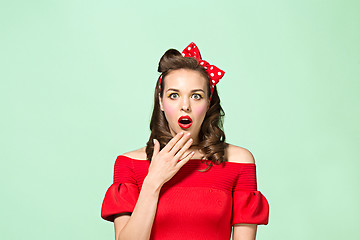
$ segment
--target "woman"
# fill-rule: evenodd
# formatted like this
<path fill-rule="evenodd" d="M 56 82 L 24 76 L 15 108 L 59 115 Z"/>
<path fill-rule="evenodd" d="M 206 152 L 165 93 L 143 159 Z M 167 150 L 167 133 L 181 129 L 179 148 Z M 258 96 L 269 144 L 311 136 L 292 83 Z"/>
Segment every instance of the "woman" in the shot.
<path fill-rule="evenodd" d="M 161 74 L 156 85 L 154 100 L 154 108 L 150 125 L 151 133 L 147 146 L 124 154 L 117 157 L 114 169 L 114 182 L 107 191 L 103 202 L 101 216 L 106 220 L 114 222 L 116 240 L 131 239 L 189 239 L 224 240 L 230 239 L 233 226 L 233 239 L 255 239 L 258 224 L 268 225 L 269 205 L 266 199 L 257 189 L 255 164 L 253 156 L 247 149 L 226 143 L 222 125 L 223 109 L 215 86 L 224 75 L 223 71 L 203 60 L 196 45 L 192 43 L 181 53 L 174 49 L 167 50 L 160 60 L 158 70 Z"/>

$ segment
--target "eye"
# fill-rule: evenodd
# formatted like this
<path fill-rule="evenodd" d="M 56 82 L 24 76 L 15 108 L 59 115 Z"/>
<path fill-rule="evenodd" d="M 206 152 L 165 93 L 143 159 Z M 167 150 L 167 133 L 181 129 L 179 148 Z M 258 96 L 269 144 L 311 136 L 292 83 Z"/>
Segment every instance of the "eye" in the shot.
<path fill-rule="evenodd" d="M 193 93 L 194 98 L 198 100 L 202 98 L 203 97 L 199 94 L 195 93 L 194 95 Z"/>
<path fill-rule="evenodd" d="M 178 95 L 177 96 L 179 95 L 176 93 L 172 93 L 168 95 L 170 96 L 169 97 L 170 99 L 174 99 L 176 97 L 172 97 L 174 96 Z"/>

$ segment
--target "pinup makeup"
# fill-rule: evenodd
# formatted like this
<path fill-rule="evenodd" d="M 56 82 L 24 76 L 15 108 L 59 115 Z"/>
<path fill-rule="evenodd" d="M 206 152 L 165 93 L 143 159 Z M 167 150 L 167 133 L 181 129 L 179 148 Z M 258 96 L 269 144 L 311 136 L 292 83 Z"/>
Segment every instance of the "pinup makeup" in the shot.
<path fill-rule="evenodd" d="M 178 123 L 181 128 L 185 129 L 189 128 L 192 124 L 193 123 L 191 118 L 190 117 L 190 116 L 185 115 L 187 116 L 182 116 L 178 119 Z"/>

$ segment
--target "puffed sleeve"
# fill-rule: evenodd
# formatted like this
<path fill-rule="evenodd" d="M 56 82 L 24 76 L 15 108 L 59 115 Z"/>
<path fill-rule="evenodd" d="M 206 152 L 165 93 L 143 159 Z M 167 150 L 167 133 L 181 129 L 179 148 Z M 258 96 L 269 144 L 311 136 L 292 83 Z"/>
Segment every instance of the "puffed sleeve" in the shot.
<path fill-rule="evenodd" d="M 250 163 L 248 164 L 243 164 L 233 190 L 233 200 L 232 225 L 242 223 L 264 225 L 268 225 L 269 213 L 269 205 L 267 200 L 263 194 L 259 191 L 257 191 L 256 168 L 255 164 Z"/>
<path fill-rule="evenodd" d="M 102 204 L 101 213 L 102 218 L 108 221 L 114 221 L 114 215 L 117 214 L 123 213 L 131 215 L 136 204 L 137 200 L 139 196 L 139 189 L 135 178 L 132 164 L 131 159 L 122 156 L 118 156 L 115 162 L 114 169 L 114 174 L 113 183 L 108 189 L 106 193 Z"/>

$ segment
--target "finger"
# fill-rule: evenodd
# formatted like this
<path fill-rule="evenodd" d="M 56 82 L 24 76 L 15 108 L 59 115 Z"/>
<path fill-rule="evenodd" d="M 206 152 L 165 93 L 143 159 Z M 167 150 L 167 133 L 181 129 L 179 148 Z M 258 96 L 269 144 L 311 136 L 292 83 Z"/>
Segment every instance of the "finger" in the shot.
<path fill-rule="evenodd" d="M 154 144 L 153 157 L 157 155 L 159 153 L 160 149 L 160 143 L 156 140 L 158 139 L 153 139 Z"/>
<path fill-rule="evenodd" d="M 182 138 L 181 137 L 185 134 L 182 132 L 179 133 L 170 140 L 163 149 L 165 152 L 169 152 L 178 140 Z"/>
<path fill-rule="evenodd" d="M 175 160 L 178 161 L 178 159 L 181 159 L 186 151 L 190 148 L 193 142 L 193 139 L 189 139 L 185 144 L 180 150 L 181 151 L 178 151 L 174 157 Z"/>
<path fill-rule="evenodd" d="M 177 166 L 179 170 L 182 166 L 183 166 L 194 156 L 195 152 L 193 150 L 192 152 L 188 154 L 185 158 L 179 161 L 176 166 Z"/>
<path fill-rule="evenodd" d="M 170 153 L 173 155 L 175 155 L 184 145 L 188 140 L 190 137 L 190 133 L 188 133 L 184 135 L 175 145 L 171 150 Z"/>

